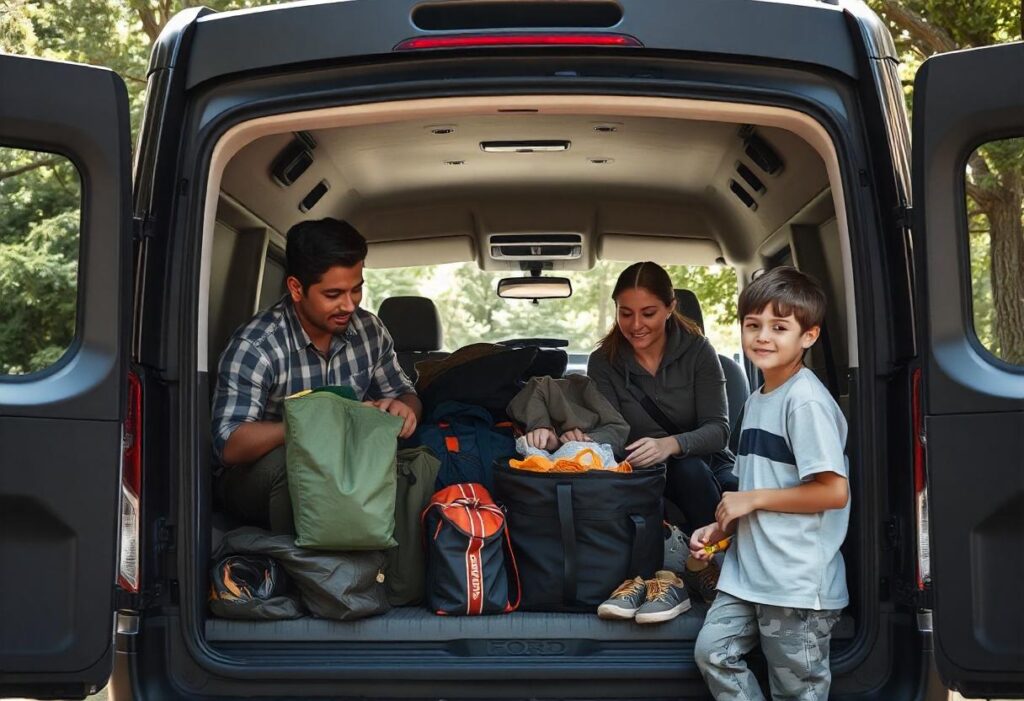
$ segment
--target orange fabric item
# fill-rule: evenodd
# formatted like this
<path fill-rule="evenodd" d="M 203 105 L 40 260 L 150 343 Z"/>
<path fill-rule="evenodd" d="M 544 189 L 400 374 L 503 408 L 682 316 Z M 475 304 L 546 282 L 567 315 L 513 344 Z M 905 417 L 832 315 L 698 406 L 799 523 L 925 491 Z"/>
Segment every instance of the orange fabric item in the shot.
<path fill-rule="evenodd" d="M 627 473 L 632 472 L 632 467 L 628 462 L 624 461 L 613 467 L 605 468 L 599 455 L 593 449 L 587 448 L 577 453 L 572 459 L 563 458 L 553 461 L 542 455 L 531 455 L 522 460 L 510 460 L 509 464 L 513 468 L 537 472 L 558 472 L 567 473 L 584 472 L 594 469 L 600 469 L 614 472 Z"/>
<path fill-rule="evenodd" d="M 457 436 L 445 436 L 445 445 L 448 452 L 453 453 L 457 453 L 460 451 L 460 447 L 459 440 Z"/>

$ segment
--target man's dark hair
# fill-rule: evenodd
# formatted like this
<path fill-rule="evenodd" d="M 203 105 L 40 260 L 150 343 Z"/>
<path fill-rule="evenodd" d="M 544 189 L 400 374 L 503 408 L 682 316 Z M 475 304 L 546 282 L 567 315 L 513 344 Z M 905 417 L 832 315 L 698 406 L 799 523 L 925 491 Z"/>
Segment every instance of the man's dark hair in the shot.
<path fill-rule="evenodd" d="M 335 266 L 353 267 L 366 258 L 367 246 L 365 238 L 348 222 L 332 218 L 300 222 L 289 229 L 286 238 L 286 274 L 297 278 L 305 291 L 320 280 L 326 271 Z"/>
<path fill-rule="evenodd" d="M 748 314 L 758 314 L 771 303 L 774 315 L 780 317 L 786 317 L 792 314 L 800 325 L 802 331 L 822 324 L 826 308 L 826 296 L 821 286 L 814 278 L 788 265 L 772 269 L 757 278 L 741 292 L 739 299 L 738 311 L 741 322 Z"/>

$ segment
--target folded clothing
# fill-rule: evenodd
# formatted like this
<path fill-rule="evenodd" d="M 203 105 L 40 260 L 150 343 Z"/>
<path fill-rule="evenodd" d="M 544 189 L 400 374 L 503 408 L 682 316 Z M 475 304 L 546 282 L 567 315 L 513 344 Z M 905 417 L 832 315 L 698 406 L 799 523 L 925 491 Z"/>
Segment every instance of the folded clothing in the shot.
<path fill-rule="evenodd" d="M 512 468 L 537 472 L 585 472 L 591 470 L 602 470 L 627 473 L 632 471 L 631 465 L 627 462 L 618 463 L 614 458 L 610 446 L 584 442 L 568 442 L 553 454 L 524 445 L 526 440 L 521 436 L 517 441 L 517 448 L 522 452 L 529 451 L 524 460 L 509 460 L 509 464 Z"/>
<path fill-rule="evenodd" d="M 590 441 L 570 441 L 565 443 L 552 453 L 529 445 L 525 436 L 519 436 L 516 440 L 515 446 L 518 453 L 527 457 L 535 455 L 545 457 L 552 461 L 560 459 L 572 459 L 583 450 L 592 450 L 599 456 L 603 465 L 609 466 L 617 464 L 612 446 L 607 443 L 601 443 Z"/>

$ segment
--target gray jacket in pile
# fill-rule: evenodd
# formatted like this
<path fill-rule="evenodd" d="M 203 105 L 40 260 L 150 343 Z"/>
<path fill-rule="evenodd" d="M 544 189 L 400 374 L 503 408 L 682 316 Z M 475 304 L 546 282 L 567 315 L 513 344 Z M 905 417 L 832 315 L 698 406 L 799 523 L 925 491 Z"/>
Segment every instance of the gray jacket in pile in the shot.
<path fill-rule="evenodd" d="M 570 375 L 562 379 L 556 379 L 546 376 L 532 378 L 508 405 L 507 412 L 510 417 L 524 426 L 527 432 L 540 428 L 553 428 L 557 435 L 572 429 L 579 429 L 588 434 L 595 443 L 609 443 L 616 454 L 621 454 L 630 429 L 629 424 L 589 378 L 581 375 Z"/>
<path fill-rule="evenodd" d="M 717 353 L 706 338 L 687 333 L 674 322 L 667 326 L 665 354 L 657 371 L 653 376 L 636 360 L 632 349 L 626 342 L 614 360 L 610 360 L 606 351 L 599 349 L 590 355 L 587 374 L 595 381 L 603 394 L 628 422 L 630 429 L 627 444 L 645 437 L 664 437 L 669 435 L 642 406 L 638 390 L 642 389 L 682 433 L 674 436 L 686 455 L 711 455 L 726 447 L 729 435 L 728 409 L 724 375 Z"/>

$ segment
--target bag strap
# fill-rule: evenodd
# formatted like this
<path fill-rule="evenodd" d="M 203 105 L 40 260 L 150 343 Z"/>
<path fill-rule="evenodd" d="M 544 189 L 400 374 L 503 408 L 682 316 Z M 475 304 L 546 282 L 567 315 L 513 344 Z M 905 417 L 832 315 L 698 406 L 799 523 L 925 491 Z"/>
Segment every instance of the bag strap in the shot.
<path fill-rule="evenodd" d="M 648 394 L 640 387 L 634 384 L 630 384 L 629 389 L 634 396 L 649 415 L 669 436 L 677 435 L 683 432 L 678 428 L 658 406 Z"/>
<path fill-rule="evenodd" d="M 517 565 L 510 537 L 507 521 L 504 526 L 505 536 L 505 550 L 508 560 L 511 564 L 511 569 L 506 569 L 506 572 L 510 590 L 514 588 L 515 594 L 515 601 L 508 601 L 505 610 L 506 613 L 515 611 L 518 607 L 521 601 L 521 584 Z"/>
<path fill-rule="evenodd" d="M 636 576 L 640 574 L 641 558 L 642 558 L 641 545 L 645 541 L 646 529 L 646 521 L 642 516 L 631 514 L 629 517 L 633 523 L 634 529 L 634 534 L 630 562 L 629 576 Z"/>
<path fill-rule="evenodd" d="M 570 483 L 562 482 L 556 485 L 556 492 L 558 512 L 564 556 L 563 563 L 563 604 L 572 605 L 577 601 L 577 547 L 572 502 L 572 488 Z"/>

